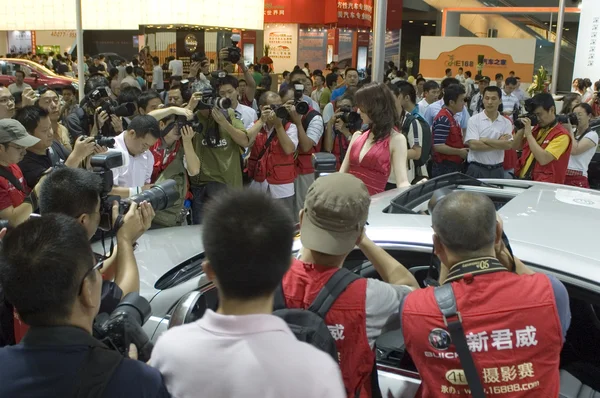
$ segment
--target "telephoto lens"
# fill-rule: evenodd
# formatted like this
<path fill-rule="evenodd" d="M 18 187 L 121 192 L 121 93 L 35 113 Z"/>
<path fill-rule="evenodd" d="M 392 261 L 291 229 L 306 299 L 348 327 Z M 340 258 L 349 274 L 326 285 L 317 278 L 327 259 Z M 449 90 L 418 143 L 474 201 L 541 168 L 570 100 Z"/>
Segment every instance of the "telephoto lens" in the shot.
<path fill-rule="evenodd" d="M 124 214 L 129 210 L 130 202 L 140 203 L 146 201 L 150 203 L 154 211 L 161 211 L 173 206 L 180 196 L 178 190 L 176 180 L 169 179 L 164 181 L 145 191 L 137 195 L 130 197 L 128 201 L 121 201 L 120 206 L 120 213 Z"/>

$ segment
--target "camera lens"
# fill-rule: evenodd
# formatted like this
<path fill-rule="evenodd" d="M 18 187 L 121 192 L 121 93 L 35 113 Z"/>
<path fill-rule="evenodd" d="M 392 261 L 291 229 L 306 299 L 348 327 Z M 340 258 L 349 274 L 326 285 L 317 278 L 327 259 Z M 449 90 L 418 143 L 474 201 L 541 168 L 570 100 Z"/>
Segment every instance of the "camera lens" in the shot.
<path fill-rule="evenodd" d="M 300 101 L 295 104 L 296 112 L 301 115 L 305 115 L 307 114 L 309 110 L 309 106 L 307 102 L 301 101 Z"/>
<path fill-rule="evenodd" d="M 231 100 L 228 98 L 218 97 L 220 98 L 216 98 L 215 101 L 214 105 L 219 108 L 223 109 L 227 109 L 231 108 L 232 104 Z"/>
<path fill-rule="evenodd" d="M 275 111 L 276 116 L 281 119 L 286 119 L 289 115 L 287 109 L 284 107 L 278 107 Z"/>
<path fill-rule="evenodd" d="M 100 146 L 111 148 L 114 148 L 115 144 L 115 140 L 114 139 L 109 137 L 97 136 L 96 139 L 96 143 Z"/>
<path fill-rule="evenodd" d="M 178 191 L 176 182 L 171 179 L 156 185 L 152 188 L 130 198 L 130 200 L 139 204 L 144 200 L 150 203 L 155 211 L 161 211 L 173 206 L 180 196 Z"/>

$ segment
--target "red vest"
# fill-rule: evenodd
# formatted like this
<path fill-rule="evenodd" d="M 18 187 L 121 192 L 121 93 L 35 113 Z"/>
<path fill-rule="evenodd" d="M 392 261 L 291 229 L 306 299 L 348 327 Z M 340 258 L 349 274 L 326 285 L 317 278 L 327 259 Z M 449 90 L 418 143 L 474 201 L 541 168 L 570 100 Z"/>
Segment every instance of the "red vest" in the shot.
<path fill-rule="evenodd" d="M 298 175 L 314 174 L 314 169 L 312 165 L 312 154 L 321 151 L 322 141 L 322 137 L 320 141 L 307 152 L 304 152 L 300 149 L 297 150 L 297 156 L 295 162 L 297 176 Z M 314 109 L 309 106 L 309 112 L 302 117 L 303 126 L 305 130 L 309 127 L 304 125 L 304 121 L 305 121 L 307 117 Z"/>
<path fill-rule="evenodd" d="M 181 140 L 177 140 L 174 147 L 172 151 L 167 154 L 165 150 L 161 148 L 162 144 L 162 140 L 158 140 L 152 148 L 150 148 L 154 158 L 153 173 L 150 181 L 155 182 L 163 171 L 169 166 L 171 162 L 175 159 L 178 152 L 181 148 Z"/>
<path fill-rule="evenodd" d="M 533 181 L 554 183 L 560 184 L 564 184 L 567 169 L 571 151 L 572 142 L 569 137 L 569 145 L 560 158 L 545 165 L 542 165 L 536 161 L 533 169 L 532 178 Z M 553 139 L 562 135 L 569 135 L 563 124 L 557 123 L 548 134 L 540 146 L 545 149 Z M 530 154 L 531 150 L 528 143 L 526 141 L 514 175 L 520 175 L 521 170 L 525 165 Z M 535 126 L 532 131 L 532 135 L 537 138 L 538 133 L 540 130 L 540 126 Z"/>
<path fill-rule="evenodd" d="M 259 155 L 265 147 L 268 137 L 268 132 L 263 128 L 257 135 L 248 160 L 248 175 L 256 181 L 261 182 L 267 180 L 269 184 L 278 185 L 293 183 L 296 177 L 296 173 L 294 161 L 294 153 L 286 154 L 280 144 L 277 136 L 275 136 L 259 161 L 258 158 Z M 284 127 L 286 131 L 291 123 L 287 123 Z M 272 134 L 277 134 L 274 128 Z"/>
<path fill-rule="evenodd" d="M 463 279 L 451 283 L 453 288 L 468 344 L 487 395 L 498 394 L 508 398 L 533 397 L 557 397 L 559 392 L 559 365 L 562 346 L 562 332 L 552 287 L 548 277 L 540 273 L 520 276 L 510 272 L 497 272 L 488 274 L 477 275 L 467 282 Z M 422 378 L 419 397 L 469 397 L 468 386 L 455 347 L 451 343 L 434 296 L 432 287 L 411 292 L 406 298 L 402 313 L 402 326 L 406 347 Z"/>
<path fill-rule="evenodd" d="M 453 114 L 448 109 L 444 107 L 437 115 L 434 120 L 434 122 L 440 118 L 445 116 L 449 119 L 451 127 L 450 128 L 450 132 L 446 140 L 445 144 L 450 147 L 460 149 L 464 148 L 462 130 L 460 126 L 456 121 Z M 450 161 L 461 165 L 464 161 L 460 156 L 453 155 L 442 154 L 433 150 L 433 159 L 436 163 L 440 163 L 443 161 Z M 435 139 L 435 131 L 433 128 L 432 131 L 433 139 Z"/>
<path fill-rule="evenodd" d="M 0 198 L 0 211 L 11 206 L 16 208 L 22 204 L 27 194 L 19 190 L 4 177 L 0 177 L 0 187 L 2 191 L 7 192 L 6 196 Z M 7 171 L 14 175 L 16 179 L 20 182 L 22 187 L 27 193 L 30 192 L 21 170 L 17 164 L 12 164 L 5 168 Z"/>
<path fill-rule="evenodd" d="M 366 295 L 367 279 L 362 278 L 351 283 L 335 302 L 324 319 L 336 341 L 340 365 L 346 390 L 349 398 L 354 398 L 357 391 L 360 391 L 360 397 L 371 397 L 370 375 L 374 364 L 374 354 L 368 343 L 366 328 Z M 329 279 L 337 270 L 337 268 L 310 264 L 294 259 L 290 269 L 283 278 L 282 286 L 287 308 L 308 308 Z"/>

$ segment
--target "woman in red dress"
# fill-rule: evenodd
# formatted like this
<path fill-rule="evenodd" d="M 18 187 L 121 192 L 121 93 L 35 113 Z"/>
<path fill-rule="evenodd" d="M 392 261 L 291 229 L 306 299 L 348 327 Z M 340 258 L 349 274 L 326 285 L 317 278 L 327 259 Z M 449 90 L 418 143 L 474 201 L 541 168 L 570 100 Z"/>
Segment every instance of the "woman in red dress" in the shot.
<path fill-rule="evenodd" d="M 353 136 L 348 149 L 349 156 L 345 157 L 339 172 L 352 174 L 363 181 L 371 195 L 383 192 L 393 167 L 397 187 L 405 187 L 410 185 L 407 172 L 407 141 L 404 135 L 395 129 L 399 121 L 399 116 L 395 103 L 395 99 L 392 93 L 386 85 L 381 83 L 371 83 L 356 91 L 355 101 L 364 123 L 369 125 L 369 129 L 364 132 L 358 131 Z"/>

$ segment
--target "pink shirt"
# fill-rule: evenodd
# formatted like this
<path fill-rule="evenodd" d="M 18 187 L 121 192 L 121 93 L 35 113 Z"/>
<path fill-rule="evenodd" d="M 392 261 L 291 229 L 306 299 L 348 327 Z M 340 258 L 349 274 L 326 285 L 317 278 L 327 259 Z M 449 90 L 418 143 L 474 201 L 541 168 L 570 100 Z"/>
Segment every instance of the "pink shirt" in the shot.
<path fill-rule="evenodd" d="M 175 397 L 181 398 L 212 397 L 227 398 L 231 397 L 258 398 L 346 398 L 339 366 L 329 355 L 307 344 L 297 340 L 285 322 L 276 316 L 265 314 L 238 316 L 220 315 L 208 309 L 204 316 L 196 322 L 171 329 L 160 337 L 153 351 L 150 364 L 162 373 L 169 392 Z"/>

